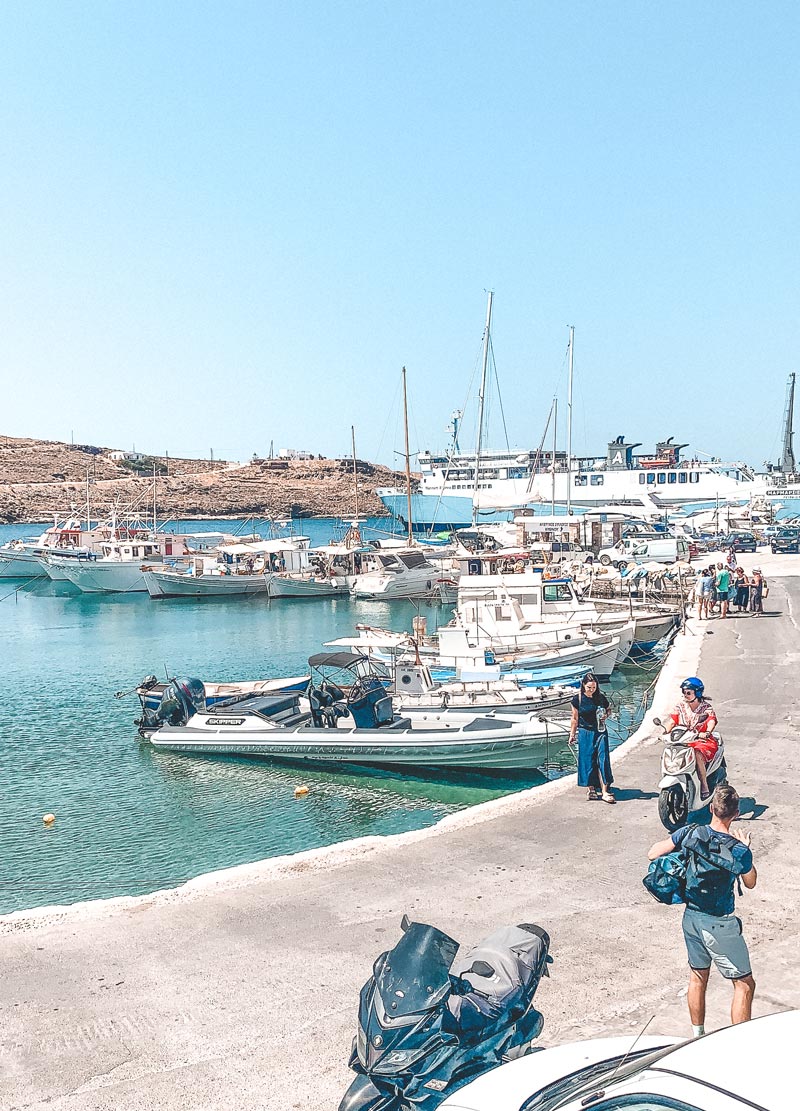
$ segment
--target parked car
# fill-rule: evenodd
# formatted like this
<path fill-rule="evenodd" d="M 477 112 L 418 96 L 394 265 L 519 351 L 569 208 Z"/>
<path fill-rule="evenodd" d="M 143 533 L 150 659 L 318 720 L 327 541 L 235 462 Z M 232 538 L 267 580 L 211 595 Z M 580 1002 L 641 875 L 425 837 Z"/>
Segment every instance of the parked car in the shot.
<path fill-rule="evenodd" d="M 727 545 L 728 550 L 732 550 L 737 553 L 742 552 L 757 552 L 758 542 L 755 536 L 752 532 L 733 532 L 729 534 Z"/>
<path fill-rule="evenodd" d="M 794 1009 L 725 1028 L 705 1037 L 677 1043 L 669 1037 L 610 1038 L 572 1043 L 536 1052 L 495 1068 L 454 1093 L 439 1106 L 439 1111 L 603 1111 L 652 1111 L 659 1109 L 718 1111 L 752 1111 L 753 1107 L 773 1111 L 797 1111 L 796 1047 L 800 1038 L 800 1012 Z"/>
<path fill-rule="evenodd" d="M 800 529 L 793 528 L 783 530 L 773 537 L 770 545 L 772 553 L 780 553 L 787 554 L 800 552 Z"/>

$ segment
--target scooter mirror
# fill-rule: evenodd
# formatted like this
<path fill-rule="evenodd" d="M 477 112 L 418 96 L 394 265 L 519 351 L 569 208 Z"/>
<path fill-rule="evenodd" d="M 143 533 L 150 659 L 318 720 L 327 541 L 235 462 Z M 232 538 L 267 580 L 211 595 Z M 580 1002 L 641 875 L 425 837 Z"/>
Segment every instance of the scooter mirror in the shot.
<path fill-rule="evenodd" d="M 401 930 L 403 933 L 407 932 L 411 924 L 410 920 L 406 914 L 403 914 L 400 925 Z"/>
<path fill-rule="evenodd" d="M 662 722 L 660 718 L 658 717 L 654 717 L 653 719 L 653 723 L 658 726 L 662 726 Z"/>

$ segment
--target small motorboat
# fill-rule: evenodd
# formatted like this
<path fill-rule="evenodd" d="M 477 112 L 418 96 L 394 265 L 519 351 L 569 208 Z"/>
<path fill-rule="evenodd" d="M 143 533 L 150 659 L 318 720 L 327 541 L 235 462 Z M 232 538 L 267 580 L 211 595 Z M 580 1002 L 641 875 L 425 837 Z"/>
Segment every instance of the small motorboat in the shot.
<path fill-rule="evenodd" d="M 535 769 L 548 761 L 552 751 L 564 746 L 567 734 L 566 724 L 548 721 L 537 712 L 508 714 L 431 708 L 396 713 L 384 679 L 365 656 L 348 652 L 326 652 L 309 658 L 313 678 L 304 697 L 297 691 L 255 694 L 207 707 L 204 683 L 189 679 L 174 680 L 162 697 L 161 726 L 148 738 L 156 750 L 197 755 L 258 757 L 301 763 L 430 768 Z M 329 677 L 330 671 L 346 673 L 345 686 L 340 686 Z"/>
<path fill-rule="evenodd" d="M 230 706 L 250 697 L 271 694 L 283 694 L 289 692 L 306 693 L 311 676 L 305 675 L 297 677 L 230 682 L 203 682 L 201 696 L 199 687 L 193 688 L 202 699 L 203 709 L 210 710 L 222 703 Z M 170 679 L 159 681 L 155 675 L 146 676 L 133 690 L 116 692 L 115 698 L 122 699 L 134 693 L 140 698 L 142 716 L 134 721 L 142 735 L 146 735 L 158 728 L 175 713 L 176 684 L 188 682 L 196 684 L 199 680 L 182 680 Z"/>

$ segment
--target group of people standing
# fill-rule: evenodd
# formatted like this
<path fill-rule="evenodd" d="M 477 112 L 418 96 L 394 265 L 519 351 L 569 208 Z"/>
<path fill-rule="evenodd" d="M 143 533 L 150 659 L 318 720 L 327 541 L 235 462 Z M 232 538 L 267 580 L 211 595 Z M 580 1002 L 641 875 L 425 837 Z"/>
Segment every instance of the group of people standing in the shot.
<path fill-rule="evenodd" d="M 700 571 L 695 586 L 695 597 L 699 619 L 708 618 L 714 615 L 724 618 L 730 616 L 734 608 L 738 614 L 750 612 L 755 616 L 763 615 L 763 601 L 768 595 L 768 586 L 759 567 L 748 576 L 742 567 L 736 565 L 735 554 L 731 552 L 726 563 L 718 563 Z"/>

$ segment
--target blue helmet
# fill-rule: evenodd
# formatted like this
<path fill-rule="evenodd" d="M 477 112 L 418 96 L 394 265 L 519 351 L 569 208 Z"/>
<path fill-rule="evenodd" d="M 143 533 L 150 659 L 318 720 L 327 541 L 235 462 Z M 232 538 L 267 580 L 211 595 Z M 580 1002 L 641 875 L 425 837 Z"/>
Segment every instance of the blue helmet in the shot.
<path fill-rule="evenodd" d="M 697 676 L 687 678 L 681 683 L 680 688 L 682 691 L 693 690 L 698 698 L 702 698 L 704 693 L 704 684 Z"/>

